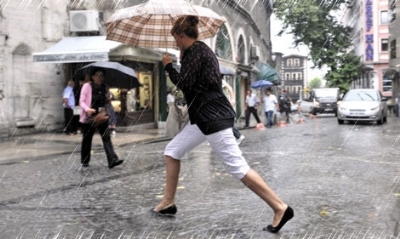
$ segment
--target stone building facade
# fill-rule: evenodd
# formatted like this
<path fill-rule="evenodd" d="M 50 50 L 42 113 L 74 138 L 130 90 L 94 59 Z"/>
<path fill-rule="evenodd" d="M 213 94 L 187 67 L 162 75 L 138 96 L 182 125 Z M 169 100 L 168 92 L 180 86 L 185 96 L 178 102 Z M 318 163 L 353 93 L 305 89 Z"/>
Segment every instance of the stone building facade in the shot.
<path fill-rule="evenodd" d="M 299 95 L 304 89 L 307 85 L 307 81 L 308 77 L 307 72 L 307 57 L 299 55 L 291 54 L 293 55 L 282 56 L 282 67 L 281 71 L 282 83 L 282 89 L 285 89 L 288 93 L 288 94 L 292 99 L 295 103 L 299 99 Z"/>
<path fill-rule="evenodd" d="M 77 81 L 76 70 L 84 65 L 95 61 L 79 62 L 70 58 L 64 58 L 60 61 L 38 62 L 38 58 L 34 58 L 60 43 L 67 37 L 77 38 L 82 37 L 97 37 L 106 35 L 104 23 L 111 15 L 117 9 L 140 4 L 143 0 L 100 1 L 68 0 L 70 1 L 8 1 L 0 5 L 0 137 L 6 137 L 17 134 L 29 133 L 35 131 L 53 131 L 62 127 L 63 115 L 61 94 L 69 78 Z M 237 75 L 226 78 L 235 90 L 237 104 L 236 109 L 239 116 L 244 106 L 245 93 L 254 78 L 253 65 L 256 60 L 271 63 L 270 17 L 272 12 L 271 1 L 241 1 L 237 0 L 207 1 L 192 1 L 190 2 L 210 8 L 225 18 L 226 22 L 215 37 L 204 40 L 215 52 L 221 64 L 235 69 Z M 158 49 L 142 49 L 120 44 L 117 48 L 109 49 L 108 60 L 117 61 L 134 69 L 142 77 L 150 77 L 149 86 L 152 90 L 150 94 L 151 108 L 139 109 L 140 113 L 128 113 L 134 117 L 128 122 L 123 122 L 120 126 L 131 126 L 139 123 L 156 127 L 157 121 L 162 120 L 165 110 L 165 97 L 170 82 L 162 67 L 161 62 L 163 52 Z M 98 31 L 78 32 L 71 31 L 70 11 L 95 11 L 99 13 L 98 23 Z M 135 118 L 144 115 L 143 111 L 147 114 L 146 118 Z M 126 89 L 125 94 L 129 97 L 129 89 Z"/>

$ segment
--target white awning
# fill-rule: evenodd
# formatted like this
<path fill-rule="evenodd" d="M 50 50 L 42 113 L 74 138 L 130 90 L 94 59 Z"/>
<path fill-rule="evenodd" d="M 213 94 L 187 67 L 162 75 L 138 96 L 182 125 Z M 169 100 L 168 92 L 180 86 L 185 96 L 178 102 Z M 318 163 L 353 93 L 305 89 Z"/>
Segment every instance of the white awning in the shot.
<path fill-rule="evenodd" d="M 66 37 L 51 47 L 41 52 L 33 53 L 33 61 L 39 63 L 63 63 L 86 62 L 105 61 L 109 59 L 109 52 L 122 44 L 114 41 L 106 40 L 106 36 L 91 36 L 87 37 Z"/>

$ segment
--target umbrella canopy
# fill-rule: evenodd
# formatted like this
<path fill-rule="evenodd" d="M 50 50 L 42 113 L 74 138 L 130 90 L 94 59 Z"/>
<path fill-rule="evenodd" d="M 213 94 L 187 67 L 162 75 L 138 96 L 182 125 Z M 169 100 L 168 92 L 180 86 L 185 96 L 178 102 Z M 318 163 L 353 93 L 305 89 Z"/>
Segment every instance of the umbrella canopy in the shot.
<path fill-rule="evenodd" d="M 221 65 L 219 66 L 220 74 L 223 75 L 235 75 L 236 73 L 234 68 L 233 70 L 233 68 Z"/>
<path fill-rule="evenodd" d="M 270 82 L 265 80 L 260 80 L 253 82 L 251 85 L 251 87 L 256 89 L 264 87 L 269 87 L 273 85 L 274 84 Z"/>
<path fill-rule="evenodd" d="M 265 80 L 271 82 L 275 85 L 280 85 L 281 83 L 281 79 L 280 77 L 273 67 L 266 63 L 260 62 L 260 61 L 256 63 L 256 67 L 258 68 L 257 80 Z"/>
<path fill-rule="evenodd" d="M 94 69 L 98 67 L 104 69 L 105 73 L 104 83 L 112 87 L 122 88 L 129 89 L 137 87 L 141 85 L 134 70 L 117 62 L 102 61 L 98 61 L 87 65 L 79 69 L 80 72 L 90 75 Z"/>
<path fill-rule="evenodd" d="M 177 48 L 176 43 L 170 32 L 174 23 L 179 17 L 192 15 L 199 17 L 199 25 L 198 23 L 199 35 L 198 40 L 213 37 L 225 20 L 211 9 L 190 4 L 188 1 L 180 0 L 150 0 L 144 3 L 116 11 L 106 23 L 107 29 L 107 39 L 124 43 L 130 45 L 142 47 L 163 48 Z"/>

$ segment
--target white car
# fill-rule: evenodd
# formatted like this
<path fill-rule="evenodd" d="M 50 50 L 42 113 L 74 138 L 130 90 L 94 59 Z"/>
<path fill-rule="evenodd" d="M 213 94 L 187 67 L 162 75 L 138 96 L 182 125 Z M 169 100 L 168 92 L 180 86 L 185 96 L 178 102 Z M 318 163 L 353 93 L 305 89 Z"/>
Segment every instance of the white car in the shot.
<path fill-rule="evenodd" d="M 348 91 L 338 106 L 338 112 L 337 116 L 338 124 L 343 124 L 345 120 L 349 122 L 354 121 L 364 121 L 375 122 L 381 124 L 387 121 L 387 106 L 386 102 L 388 99 L 382 96 L 381 92 L 379 90 L 369 89 L 354 89 L 349 91 Z"/>

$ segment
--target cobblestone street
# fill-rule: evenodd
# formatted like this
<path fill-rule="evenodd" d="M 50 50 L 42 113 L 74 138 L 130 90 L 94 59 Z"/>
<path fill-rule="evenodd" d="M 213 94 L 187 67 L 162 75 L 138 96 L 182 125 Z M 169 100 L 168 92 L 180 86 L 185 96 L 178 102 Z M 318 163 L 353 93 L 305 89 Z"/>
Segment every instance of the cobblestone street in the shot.
<path fill-rule="evenodd" d="M 174 218 L 162 218 L 153 216 L 150 211 L 161 199 L 163 193 L 165 174 L 163 151 L 167 141 L 157 141 L 155 136 L 139 141 L 121 144 L 116 149 L 121 158 L 127 159 L 122 166 L 108 170 L 104 150 L 99 146 L 94 149 L 90 168 L 80 168 L 80 153 L 76 151 L 37 156 L 29 161 L 29 154 L 21 153 L 11 160 L 4 159 L 0 161 L 0 238 L 201 238 L 400 238 L 400 172 L 398 136 L 400 123 L 398 118 L 392 117 L 382 126 L 364 124 L 360 125 L 337 125 L 336 118 L 323 116 L 312 120 L 307 118 L 304 124 L 289 124 L 285 127 L 257 130 L 252 128 L 241 131 L 246 137 L 241 146 L 244 155 L 250 164 L 267 182 L 295 211 L 295 217 L 276 235 L 261 230 L 271 222 L 273 214 L 270 208 L 235 178 L 227 174 L 222 164 L 206 143 L 196 148 L 183 159 L 176 201 L 178 212 Z M 36 137 L 35 144 L 50 143 L 43 137 Z M 2 142 L 0 148 L 9 147 L 10 142 Z M 26 143 L 17 147 L 33 147 Z M 61 143 L 54 140 L 53 145 Z"/>

